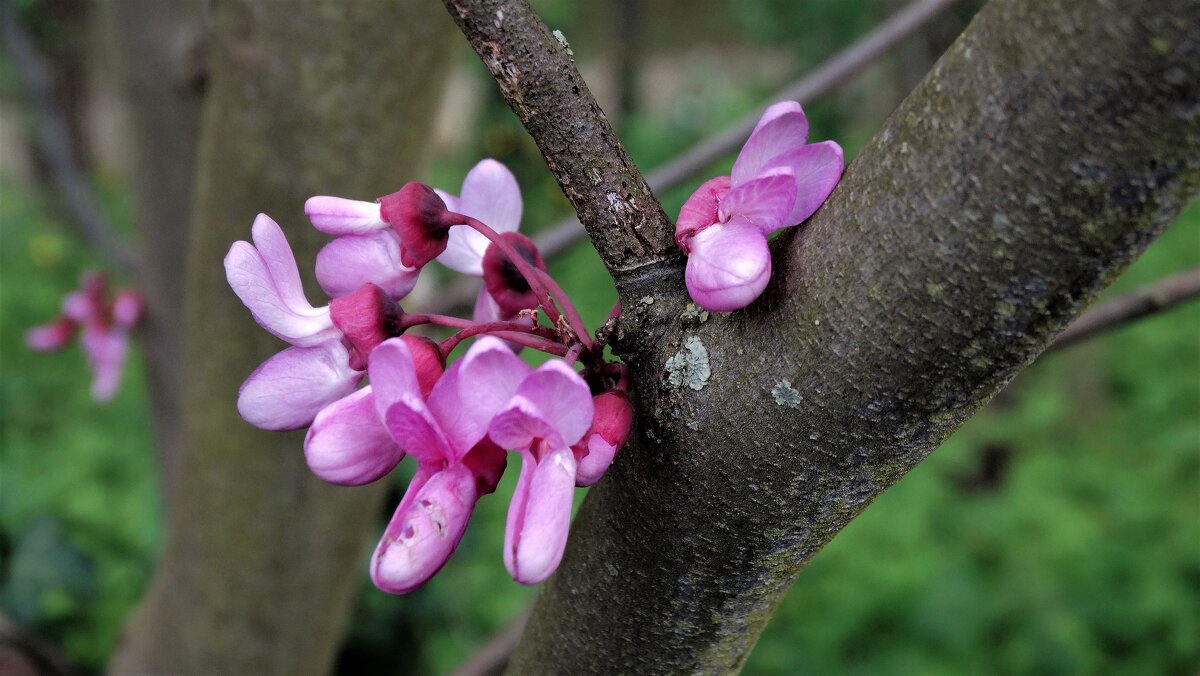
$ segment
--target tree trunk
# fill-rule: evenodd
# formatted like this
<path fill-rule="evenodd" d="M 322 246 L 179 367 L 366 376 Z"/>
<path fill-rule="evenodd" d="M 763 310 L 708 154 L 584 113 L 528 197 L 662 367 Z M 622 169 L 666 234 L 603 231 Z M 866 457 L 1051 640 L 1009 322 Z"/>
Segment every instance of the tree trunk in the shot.
<path fill-rule="evenodd" d="M 580 209 L 580 215 L 617 280 L 623 307 L 617 351 L 633 365 L 638 430 L 605 479 L 591 491 L 576 519 L 564 561 L 542 594 L 511 664 L 510 673 L 724 673 L 738 670 L 779 600 L 807 561 L 872 500 L 914 466 L 1046 347 L 1055 335 L 1147 246 L 1200 189 L 1200 1 L 993 0 L 855 161 L 832 198 L 810 223 L 773 241 L 775 275 L 765 296 L 744 311 L 707 318 L 687 309 L 680 259 L 663 256 L 671 232 L 631 225 L 622 209 Z M 589 165 L 620 166 L 603 143 L 561 149 L 557 141 L 574 120 L 538 115 L 529 128 L 574 203 L 595 205 L 599 197 L 587 182 Z M 539 110 L 543 76 L 559 66 L 550 43 L 530 43 L 509 55 L 505 37 L 492 35 L 489 63 L 515 110 Z M 520 16 L 519 0 L 447 0 L 467 33 L 489 31 L 463 4 Z"/>
<path fill-rule="evenodd" d="M 179 442 L 182 357 L 182 313 L 187 245 L 187 214 L 191 204 L 202 99 L 206 81 L 204 7 L 202 0 L 124 0 L 99 6 L 118 66 L 118 76 L 126 106 L 132 140 L 134 213 L 140 244 L 139 286 L 147 303 L 139 331 L 147 363 L 148 400 L 164 498 L 170 491 Z"/>
<path fill-rule="evenodd" d="M 257 431 L 239 418 L 234 404 L 240 382 L 263 360 L 285 346 L 257 326 L 226 283 L 221 261 L 233 240 L 248 238 L 253 217 L 261 210 L 279 219 L 296 251 L 301 268 L 310 270 L 322 236 L 306 224 L 301 207 L 308 196 L 327 193 L 371 200 L 415 177 L 446 63 L 448 21 L 422 0 L 338 1 L 221 0 L 214 7 L 210 87 L 202 120 L 197 181 L 189 231 L 183 329 L 182 430 L 173 491 L 167 504 L 163 554 L 147 595 L 127 627 L 110 667 L 112 673 L 321 674 L 330 668 L 359 579 L 383 487 L 350 490 L 326 485 L 310 474 L 302 455 L 302 435 Z"/>

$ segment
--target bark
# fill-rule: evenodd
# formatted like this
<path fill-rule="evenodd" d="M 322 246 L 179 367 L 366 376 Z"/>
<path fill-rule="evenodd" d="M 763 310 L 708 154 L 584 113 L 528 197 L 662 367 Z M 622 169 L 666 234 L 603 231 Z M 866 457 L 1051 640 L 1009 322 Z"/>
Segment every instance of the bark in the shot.
<path fill-rule="evenodd" d="M 187 214 L 191 203 L 201 106 L 206 82 L 204 4 L 201 0 L 126 0 L 102 4 L 98 9 L 102 14 L 118 68 L 118 80 L 125 100 L 132 140 L 134 217 L 139 237 L 139 285 L 147 304 L 139 330 L 146 359 L 150 414 L 164 495 L 170 491 L 179 442 L 182 353 L 182 313 L 187 245 Z"/>
<path fill-rule="evenodd" d="M 1056 334 L 1141 252 L 1200 189 L 1200 1 L 1167 0 L 1139 3 L 1063 0 L 993 0 L 855 161 L 828 204 L 807 225 L 774 240 L 774 278 L 765 296 L 744 311 L 707 318 L 687 308 L 681 269 L 673 259 L 616 279 L 624 309 L 616 351 L 634 367 L 638 417 L 636 434 L 578 513 L 562 566 L 545 587 L 511 663 L 510 673 L 727 673 L 739 669 L 774 608 L 805 563 L 851 519 L 923 458 L 1048 345 Z M 656 250 L 660 244 L 620 228 L 597 246 L 611 267 L 623 259 L 621 241 Z M 523 68 L 524 82 L 539 83 L 540 73 Z"/>
<path fill-rule="evenodd" d="M 303 219 L 303 201 L 315 193 L 372 199 L 414 178 L 443 78 L 449 21 L 420 0 L 338 1 L 221 0 L 215 7 L 211 55 L 211 83 L 202 121 L 196 190 L 190 223 L 183 328 L 183 424 L 176 486 L 167 504 L 164 549 L 148 594 L 131 620 L 110 666 L 112 673 L 321 674 L 330 668 L 355 589 L 365 569 L 364 559 L 383 489 L 345 489 L 327 485 L 313 477 L 303 462 L 301 433 L 279 434 L 256 430 L 239 418 L 234 404 L 239 384 L 260 362 L 285 346 L 258 327 L 225 282 L 221 261 L 233 240 L 247 239 L 254 214 L 263 211 L 279 219 L 296 250 L 301 269 L 310 270 L 322 237 Z"/>
<path fill-rule="evenodd" d="M 630 274 L 637 268 L 680 256 L 673 243 L 673 226 L 620 142 L 612 127 L 573 64 L 573 57 L 564 39 L 555 36 L 524 0 L 443 0 L 451 14 L 499 85 L 508 103 L 536 141 L 551 170 L 612 274 L 619 277 Z"/>

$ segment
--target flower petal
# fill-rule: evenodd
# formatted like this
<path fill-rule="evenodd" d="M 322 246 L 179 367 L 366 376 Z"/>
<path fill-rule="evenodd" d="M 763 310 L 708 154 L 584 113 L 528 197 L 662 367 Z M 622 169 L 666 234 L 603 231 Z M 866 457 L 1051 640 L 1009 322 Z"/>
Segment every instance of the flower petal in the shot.
<path fill-rule="evenodd" d="M 255 221 L 253 232 L 256 247 L 244 241 L 234 242 L 224 261 L 228 282 L 259 324 L 276 336 L 298 346 L 310 346 L 326 342 L 339 336 L 329 317 L 328 308 L 314 309 L 304 297 L 295 260 L 279 226 L 267 216 L 261 214 Z"/>
<path fill-rule="evenodd" d="M 580 487 L 591 486 L 597 482 L 612 463 L 618 448 L 608 442 L 599 434 L 592 434 L 587 437 L 586 442 L 587 455 L 578 460 L 576 474 L 576 485 Z"/>
<path fill-rule="evenodd" d="M 800 223 L 808 218 L 824 203 L 838 183 L 844 169 L 844 157 L 842 148 L 834 141 L 826 141 L 820 143 L 810 144 L 782 156 L 775 161 L 776 166 L 787 166 L 794 174 L 797 187 L 796 199 L 792 210 L 785 220 L 784 225 L 792 225 Z"/>
<path fill-rule="evenodd" d="M 73 337 L 78 323 L 67 317 L 60 317 L 53 322 L 43 325 L 33 327 L 27 330 L 24 336 L 25 344 L 32 350 L 40 352 L 46 352 L 59 350 L 65 347 Z"/>
<path fill-rule="evenodd" d="M 799 148 L 804 145 L 808 132 L 808 123 L 806 117 L 798 104 L 794 107 L 777 104 L 767 110 L 743 147 L 734 163 L 731 173 L 733 186 L 744 183 L 756 177 L 765 169 L 772 165 L 772 160 L 783 154 Z"/>
<path fill-rule="evenodd" d="M 382 343 L 370 353 L 368 371 L 373 388 L 376 410 L 378 415 L 399 447 L 425 464 L 438 465 L 452 458 L 453 454 L 442 429 L 432 415 L 424 399 L 410 349 L 404 341 L 394 337 Z"/>
<path fill-rule="evenodd" d="M 774 168 L 754 179 L 733 188 L 721 199 L 719 209 L 720 220 L 724 222 L 737 218 L 753 223 L 766 234 L 791 223 L 785 221 L 795 202 L 797 189 L 796 180 L 790 169 L 784 167 Z"/>
<path fill-rule="evenodd" d="M 305 438 L 304 449 L 307 462 L 311 470 L 321 479 L 334 484 L 352 486 L 362 485 L 377 480 L 391 471 L 404 456 L 377 415 L 372 390 L 369 385 L 323 408 L 316 416 Z"/>
<path fill-rule="evenodd" d="M 437 257 L 438 262 L 459 273 L 478 277 L 482 275 L 482 262 L 483 256 L 489 244 L 489 240 L 481 233 L 465 225 L 457 225 L 450 228 L 446 250 Z"/>
<path fill-rule="evenodd" d="M 469 171 L 464 179 L 460 200 L 460 211 L 483 222 L 498 232 L 517 231 L 522 213 L 522 200 L 519 187 L 515 178 L 507 167 L 494 159 L 484 159 L 478 163 Z"/>
<path fill-rule="evenodd" d="M 521 475 L 507 517 L 504 557 L 506 566 L 514 580 L 523 584 L 536 584 L 548 578 L 560 563 L 568 536 L 576 472 L 576 462 L 570 448 L 562 447 L 544 456 L 540 462 L 534 463 L 531 454 L 523 453 Z"/>
<path fill-rule="evenodd" d="M 799 113 L 803 116 L 803 111 L 801 106 L 798 102 L 787 100 L 770 105 L 763 113 L 757 123 L 753 131 L 757 132 L 761 127 L 786 113 Z"/>
<path fill-rule="evenodd" d="M 503 341 L 489 335 L 476 340 L 467 353 L 450 367 L 434 387 L 429 398 L 429 406 L 442 429 L 448 437 L 457 457 L 461 457 L 485 436 L 496 413 L 506 404 L 532 369 L 517 357 Z"/>
<path fill-rule="evenodd" d="M 312 347 L 294 347 L 283 350 L 264 362 L 248 377 L 239 390 L 237 405 L 239 413 L 248 422 L 262 429 L 277 431 L 296 429 L 309 425 L 321 409 L 351 393 L 364 375 L 349 368 L 347 349 L 336 340 Z"/>
<path fill-rule="evenodd" d="M 92 380 L 90 394 L 95 401 L 103 403 L 113 400 L 120 384 L 123 368 L 128 352 L 128 335 L 126 331 L 118 329 L 111 330 L 90 326 L 84 329 L 81 341 L 82 349 L 92 370 Z"/>
<path fill-rule="evenodd" d="M 711 179 L 700 186 L 683 204 L 676 225 L 676 242 L 685 253 L 690 252 L 690 240 L 699 231 L 720 221 L 718 212 L 721 199 L 731 188 L 730 176 L 722 176 Z"/>
<path fill-rule="evenodd" d="M 372 557 L 371 576 L 377 587 L 386 592 L 400 594 L 412 591 L 427 581 L 443 567 L 460 542 L 478 497 L 473 475 L 461 465 L 454 465 L 434 475 L 418 489 L 414 500 L 395 513 Z"/>
<path fill-rule="evenodd" d="M 508 406 L 496 416 L 488 432 L 496 443 L 511 449 L 528 448 L 534 439 L 561 439 L 562 445 L 570 446 L 578 442 L 591 426 L 594 413 L 593 402 L 589 387 L 576 371 L 561 360 L 552 360 L 545 363 L 522 381 Z"/>
<path fill-rule="evenodd" d="M 419 275 L 419 270 L 406 267 L 401 263 L 399 238 L 392 230 L 387 230 L 374 233 L 339 237 L 326 245 L 319 251 L 316 261 L 316 276 L 321 288 L 333 298 L 351 293 L 366 283 L 374 283 L 395 299 L 403 298 L 414 288 Z"/>
<path fill-rule="evenodd" d="M 381 219 L 380 205 L 376 202 L 361 201 L 329 196 L 313 196 L 305 202 L 305 212 L 315 229 L 328 234 L 337 235 L 352 235 L 369 233 L 387 228 L 388 224 Z"/>
<path fill-rule="evenodd" d="M 735 219 L 727 224 L 712 227 L 700 232 L 692 241 L 692 250 L 687 263 L 685 279 L 690 296 L 699 306 L 707 310 L 727 312 L 744 307 L 760 295 L 770 278 L 771 260 L 765 235 L 755 224 Z"/>

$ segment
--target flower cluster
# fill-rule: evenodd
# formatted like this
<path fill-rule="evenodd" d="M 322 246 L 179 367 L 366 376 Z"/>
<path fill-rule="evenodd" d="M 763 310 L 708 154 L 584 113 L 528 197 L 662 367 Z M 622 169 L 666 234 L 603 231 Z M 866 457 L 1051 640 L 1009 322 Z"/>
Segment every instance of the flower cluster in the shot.
<path fill-rule="evenodd" d="M 676 242 L 688 256 L 685 279 L 690 296 L 701 308 L 713 311 L 730 311 L 746 307 L 763 292 L 771 275 L 771 260 L 766 238 L 774 231 L 806 220 L 827 199 L 839 180 L 844 166 L 843 149 L 833 140 L 807 145 L 808 122 L 798 102 L 784 101 L 767 108 L 734 163 L 730 175 L 707 180 L 683 205 L 676 225 Z"/>
<path fill-rule="evenodd" d="M 108 402 L 114 397 L 119 386 L 123 368 L 128 352 L 129 333 L 141 316 L 143 304 L 140 294 L 130 289 L 123 289 L 110 299 L 106 277 L 99 272 L 88 272 L 83 275 L 79 289 L 67 294 L 62 301 L 60 316 L 50 323 L 29 329 L 24 336 L 27 347 L 40 352 L 56 351 L 65 348 L 79 331 L 80 345 L 92 374 L 90 393 L 95 402 Z"/>
<path fill-rule="evenodd" d="M 604 345 L 590 335 L 572 302 L 548 273 L 534 242 L 517 232 L 523 204 L 515 178 L 501 163 L 484 159 L 467 174 L 459 197 L 413 182 L 373 203 L 318 195 L 308 200 L 304 210 L 315 228 L 335 238 L 318 253 L 315 276 L 331 302 L 316 308 L 304 296 L 295 259 L 279 225 L 261 214 L 252 226 L 252 242 L 235 242 L 224 260 L 228 282 L 261 326 L 291 345 L 266 361 L 247 378 L 238 395 L 238 410 L 248 422 L 268 430 L 308 428 L 303 451 L 313 473 L 331 483 L 355 487 L 389 474 L 407 454 L 416 459 L 417 469 L 373 556 L 370 568 L 373 581 L 383 591 L 405 594 L 421 585 L 441 568 L 458 545 L 477 500 L 494 491 L 512 451 L 521 457 L 520 474 L 508 514 L 503 559 L 514 580 L 531 585 L 545 579 L 556 569 L 565 547 L 574 487 L 597 482 L 628 437 L 632 419 L 625 365 L 604 361 Z M 422 268 L 434 260 L 460 273 L 484 278 L 472 319 L 406 312 L 398 302 L 411 291 Z M 440 342 L 405 332 L 420 324 L 450 327 L 458 331 Z M 534 370 L 515 354 L 526 346 L 557 356 Z M 469 349 L 447 368 L 448 357 L 462 341 L 475 338 Z"/>

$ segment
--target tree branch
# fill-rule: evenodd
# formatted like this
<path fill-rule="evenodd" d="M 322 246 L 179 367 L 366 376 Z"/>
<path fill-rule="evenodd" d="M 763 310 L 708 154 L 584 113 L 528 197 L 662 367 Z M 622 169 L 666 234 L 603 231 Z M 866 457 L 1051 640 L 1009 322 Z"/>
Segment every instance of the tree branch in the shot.
<path fill-rule="evenodd" d="M 1200 296 L 1200 266 L 1151 284 L 1136 291 L 1116 297 L 1091 308 L 1083 314 L 1056 338 L 1046 351 L 1056 351 L 1076 344 L 1106 331 L 1123 326 L 1144 317 L 1153 315 L 1176 306 L 1186 301 Z"/>
<path fill-rule="evenodd" d="M 839 88 L 948 9 L 964 0 L 915 0 L 911 4 L 898 11 L 858 40 L 823 62 L 811 71 L 775 92 L 761 105 L 715 135 L 698 143 L 663 165 L 649 172 L 646 178 L 651 190 L 661 193 L 681 185 L 707 166 L 739 148 L 743 144 L 768 105 L 781 100 L 796 100 L 804 105 Z M 566 250 L 587 234 L 577 217 L 571 216 L 546 229 L 533 239 L 547 260 Z M 433 311 L 448 312 L 456 308 L 471 307 L 480 284 L 475 280 L 463 277 L 441 293 Z"/>
<path fill-rule="evenodd" d="M 1137 256 L 1200 190 L 1200 3 L 1189 0 L 1134 4 L 1048 0 L 993 0 L 853 163 L 834 195 L 805 228 L 786 233 L 773 242 L 775 276 L 762 299 L 743 311 L 702 321 L 687 313 L 680 269 L 625 279 L 622 299 L 652 296 L 654 304 L 626 303 L 615 348 L 632 368 L 639 420 L 635 436 L 579 510 L 562 565 L 541 594 L 509 668 L 515 673 L 559 673 L 582 665 L 597 673 L 724 673 L 738 670 L 775 606 L 806 562 L 877 495 L 896 482 L 1048 346 L 1056 333 Z"/>
<path fill-rule="evenodd" d="M 673 225 L 618 139 L 575 66 L 565 43 L 556 38 L 524 0 L 443 0 L 449 11 L 501 88 L 506 100 L 534 139 L 566 196 L 573 206 L 609 270 L 618 281 L 645 267 L 666 260 L 682 261 L 673 239 Z"/>
<path fill-rule="evenodd" d="M 70 222 L 84 239 L 116 268 L 128 276 L 136 277 L 137 267 L 136 258 L 127 243 L 115 233 L 95 199 L 89 180 L 76 162 L 67 121 L 54 96 L 52 77 L 44 58 L 38 53 L 9 0 L 0 0 L 0 23 L 10 56 L 36 113 L 37 138 L 47 160 L 56 190 L 65 202 L 71 216 Z"/>

